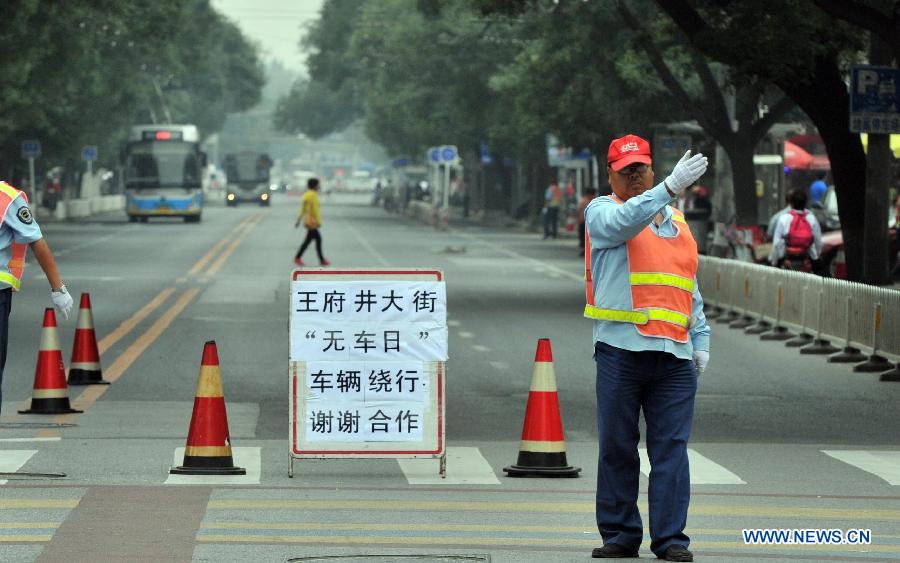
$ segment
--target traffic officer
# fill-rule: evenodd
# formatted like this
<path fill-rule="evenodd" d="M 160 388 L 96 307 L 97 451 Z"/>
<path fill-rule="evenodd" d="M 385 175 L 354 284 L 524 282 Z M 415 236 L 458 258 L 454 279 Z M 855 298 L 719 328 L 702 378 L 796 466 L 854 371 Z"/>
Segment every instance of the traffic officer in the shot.
<path fill-rule="evenodd" d="M 632 134 L 613 140 L 609 147 L 607 171 L 613 194 L 594 199 L 584 211 L 588 238 L 586 259 L 587 301 L 585 316 L 594 320 L 593 337 L 597 373 L 596 384 L 599 448 L 596 518 L 604 546 L 593 550 L 593 558 L 637 558 L 644 530 L 637 504 L 639 484 L 639 414 L 643 410 L 647 429 L 646 444 L 652 470 L 649 479 L 649 524 L 652 550 L 661 560 L 692 561 L 688 536 L 684 532 L 690 496 L 687 444 L 692 423 L 697 378 L 709 360 L 709 334 L 697 285 L 698 251 L 682 213 L 668 204 L 704 174 L 708 164 L 705 156 L 686 152 L 667 179 L 655 186 L 649 142 Z"/>
<path fill-rule="evenodd" d="M 26 246 L 30 246 L 38 263 L 44 272 L 50 284 L 50 297 L 54 307 L 63 318 L 67 319 L 73 305 L 73 301 L 61 279 L 53 254 L 43 237 L 41 231 L 30 210 L 25 193 L 0 180 L 0 385 L 1 385 L 7 354 L 9 319 L 12 292 L 19 290 L 24 270 Z"/>

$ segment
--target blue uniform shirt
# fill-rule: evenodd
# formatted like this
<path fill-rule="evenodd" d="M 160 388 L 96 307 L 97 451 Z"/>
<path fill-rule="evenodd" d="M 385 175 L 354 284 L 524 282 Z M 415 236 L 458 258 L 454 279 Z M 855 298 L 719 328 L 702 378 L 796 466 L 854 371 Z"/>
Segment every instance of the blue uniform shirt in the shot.
<path fill-rule="evenodd" d="M 590 236 L 591 272 L 594 285 L 595 306 L 602 308 L 632 310 L 629 262 L 626 243 L 649 225 L 659 237 L 677 237 L 677 231 L 672 219 L 672 210 L 667 206 L 671 199 L 664 182 L 621 205 L 608 196 L 594 199 L 585 210 L 585 224 Z M 633 351 L 660 351 L 670 353 L 681 359 L 692 359 L 693 350 L 709 351 L 709 330 L 703 311 L 703 302 L 695 279 L 692 308 L 693 327 L 689 331 L 689 342 L 681 343 L 665 338 L 656 338 L 644 336 L 637 332 L 635 325 L 630 323 L 607 321 L 594 321 L 593 336 L 594 342 L 602 342 L 618 348 Z M 653 216 L 661 212 L 665 219 L 659 227 L 652 223 Z"/>
<path fill-rule="evenodd" d="M 10 273 L 7 266 L 12 256 L 12 243 L 30 244 L 42 239 L 42 233 L 38 224 L 31 213 L 30 209 L 22 197 L 18 197 L 8 206 L 0 231 L 0 272 Z M 11 287 L 7 283 L 0 281 L 0 289 Z"/>

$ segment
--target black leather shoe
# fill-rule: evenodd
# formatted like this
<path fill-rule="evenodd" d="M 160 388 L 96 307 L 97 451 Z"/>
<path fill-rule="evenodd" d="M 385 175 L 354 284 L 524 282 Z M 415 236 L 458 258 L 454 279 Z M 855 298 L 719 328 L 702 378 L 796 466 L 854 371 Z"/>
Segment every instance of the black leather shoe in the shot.
<path fill-rule="evenodd" d="M 657 555 L 658 559 L 662 559 L 667 561 L 688 562 L 693 562 L 693 554 L 685 546 L 674 544 L 667 548 L 663 555 Z"/>
<path fill-rule="evenodd" d="M 620 545 L 611 543 L 599 548 L 594 548 L 592 551 L 592 558 L 637 558 L 639 557 L 637 549 L 630 549 Z"/>

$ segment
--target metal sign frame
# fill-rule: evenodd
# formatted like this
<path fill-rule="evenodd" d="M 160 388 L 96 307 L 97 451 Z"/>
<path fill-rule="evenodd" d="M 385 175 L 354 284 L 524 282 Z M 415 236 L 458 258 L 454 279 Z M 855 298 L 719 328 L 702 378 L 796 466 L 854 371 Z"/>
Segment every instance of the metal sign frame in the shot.
<path fill-rule="evenodd" d="M 335 458 L 438 458 L 440 475 L 445 478 L 446 473 L 445 396 L 446 362 L 441 361 L 427 362 L 427 372 L 432 376 L 429 403 L 432 415 L 425 418 L 422 442 L 321 442 L 312 447 L 303 442 L 304 427 L 298 424 L 298 415 L 304 416 L 306 412 L 305 385 L 307 361 L 292 361 L 289 356 L 289 467 L 288 476 L 293 477 L 295 460 Z M 295 269 L 292 274 L 292 283 L 300 279 L 311 281 L 325 281 L 337 278 L 343 281 L 445 281 L 442 271 L 435 269 L 350 269 L 336 270 L 314 269 Z M 303 330 L 295 326 L 292 314 L 289 318 L 289 343 L 293 342 L 294 334 Z"/>

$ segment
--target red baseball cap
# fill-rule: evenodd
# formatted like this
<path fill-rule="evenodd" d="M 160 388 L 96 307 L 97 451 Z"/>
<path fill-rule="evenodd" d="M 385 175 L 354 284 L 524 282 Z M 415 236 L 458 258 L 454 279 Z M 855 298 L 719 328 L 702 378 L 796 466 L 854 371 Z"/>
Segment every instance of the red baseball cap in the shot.
<path fill-rule="evenodd" d="M 613 140 L 609 146 L 607 158 L 608 164 L 616 171 L 635 163 L 652 164 L 650 144 L 644 139 L 632 134 L 629 134 Z"/>

